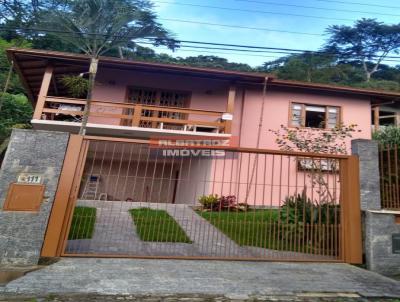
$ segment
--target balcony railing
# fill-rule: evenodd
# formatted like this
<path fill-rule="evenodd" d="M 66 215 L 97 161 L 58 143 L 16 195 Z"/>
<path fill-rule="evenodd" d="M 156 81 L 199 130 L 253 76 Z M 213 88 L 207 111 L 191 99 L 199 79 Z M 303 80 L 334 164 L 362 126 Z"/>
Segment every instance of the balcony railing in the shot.
<path fill-rule="evenodd" d="M 92 103 L 89 115 L 89 123 L 96 124 L 111 125 L 133 127 L 150 128 L 199 132 L 228 133 L 231 126 L 231 121 L 222 120 L 223 112 L 197 109 L 169 107 L 138 104 L 133 104 L 118 102 L 94 101 Z M 45 103 L 41 112 L 40 116 L 42 120 L 49 120 L 69 122 L 81 122 L 84 111 L 86 100 L 55 97 L 50 96 L 45 98 Z"/>

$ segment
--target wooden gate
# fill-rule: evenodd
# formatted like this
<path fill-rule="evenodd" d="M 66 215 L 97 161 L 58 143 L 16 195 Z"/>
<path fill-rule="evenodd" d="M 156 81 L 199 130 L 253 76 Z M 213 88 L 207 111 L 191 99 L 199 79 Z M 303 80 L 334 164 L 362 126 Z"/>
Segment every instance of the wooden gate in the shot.
<path fill-rule="evenodd" d="M 346 156 L 289 152 L 243 148 L 215 148 L 205 147 L 167 148 L 147 141 L 73 136 L 70 141 L 41 256 L 120 257 L 202 259 L 300 261 L 330 261 L 354 263 L 361 263 L 361 235 L 358 172 L 358 159 L 353 156 Z"/>

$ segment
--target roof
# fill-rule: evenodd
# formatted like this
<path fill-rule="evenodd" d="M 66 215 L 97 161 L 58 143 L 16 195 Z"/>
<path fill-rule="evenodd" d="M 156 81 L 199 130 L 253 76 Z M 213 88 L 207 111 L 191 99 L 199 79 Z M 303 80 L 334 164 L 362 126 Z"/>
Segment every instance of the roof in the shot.
<path fill-rule="evenodd" d="M 400 98 L 400 92 L 387 91 L 381 90 L 368 89 L 360 88 L 345 86 L 341 86 L 329 84 L 312 83 L 308 82 L 295 81 L 283 80 L 272 78 L 270 81 L 271 85 L 280 86 L 296 88 L 303 88 L 317 90 L 329 91 L 341 93 L 350 93 L 360 95 L 372 96 L 381 97 Z"/>
<path fill-rule="evenodd" d="M 266 77 L 271 85 L 277 87 L 286 87 L 296 89 L 305 89 L 309 90 L 371 96 L 382 98 L 400 98 L 400 93 L 387 91 L 374 90 L 314 83 L 282 80 L 276 78 L 270 74 L 254 72 L 245 72 L 217 69 L 186 66 L 181 65 L 146 62 L 122 59 L 111 57 L 100 57 L 99 62 L 99 66 L 123 69 L 152 71 L 157 73 L 178 74 L 201 77 L 212 78 L 256 84 L 263 84 Z M 10 48 L 6 51 L 9 59 L 14 61 L 16 71 L 18 72 L 30 98 L 34 102 L 39 92 L 41 83 L 46 66 L 50 61 L 53 66 L 55 75 L 70 72 L 86 72 L 89 66 L 90 56 L 82 54 L 32 49 L 14 48 Z M 55 89 L 51 85 L 49 89 Z"/>
<path fill-rule="evenodd" d="M 15 67 L 21 78 L 30 98 L 34 100 L 39 92 L 42 78 L 47 64 L 51 62 L 54 68 L 54 73 L 59 75 L 67 71 L 82 72 L 87 72 L 90 59 L 88 55 L 54 51 L 14 48 L 10 48 L 6 50 L 9 59 L 14 61 Z M 262 73 L 244 72 L 207 68 L 192 67 L 188 66 L 147 62 L 122 59 L 110 57 L 99 57 L 99 66 L 126 69 L 153 71 L 159 73 L 169 73 L 220 79 L 231 81 L 239 81 L 255 83 L 263 83 L 266 77 L 271 77 L 271 75 Z"/>

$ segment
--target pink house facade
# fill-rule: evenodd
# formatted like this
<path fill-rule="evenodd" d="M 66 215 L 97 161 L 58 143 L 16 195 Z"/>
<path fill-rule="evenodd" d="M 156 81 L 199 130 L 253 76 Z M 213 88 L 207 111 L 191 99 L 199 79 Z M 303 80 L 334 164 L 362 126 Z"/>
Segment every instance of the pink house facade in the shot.
<path fill-rule="evenodd" d="M 199 159 L 195 157 L 174 159 L 152 156 L 146 143 L 155 138 L 179 138 L 231 140 L 233 147 L 277 150 L 276 138 L 270 130 L 277 130 L 283 125 L 290 127 L 304 127 L 311 131 L 322 128 L 328 129 L 340 124 L 356 124 L 359 131 L 352 138 L 370 139 L 373 127 L 378 128 L 385 118 L 379 109 L 397 98 L 400 94 L 316 84 L 284 81 L 267 74 L 249 73 L 130 61 L 101 57 L 88 122 L 86 136 L 99 138 L 99 142 L 91 143 L 80 190 L 80 199 L 95 199 L 165 203 L 183 203 L 196 204 L 200 196 L 211 194 L 234 195 L 238 201 L 256 206 L 279 206 L 285 197 L 305 191 L 311 197 L 316 191 L 306 174 L 298 171 L 298 158 L 260 156 L 255 153 L 228 151 L 225 156 Z M 84 55 L 21 49 L 9 49 L 8 56 L 14 62 L 35 110 L 32 122 L 34 129 L 78 133 L 86 100 L 71 96 L 70 91 L 60 81 L 64 75 L 85 76 L 90 59 Z M 141 150 L 124 146 L 108 147 L 107 140 L 125 143 L 136 140 L 145 145 L 146 157 Z M 335 175 L 331 172 L 326 181 L 333 191 L 338 190 Z M 393 108 L 394 122 L 400 121 L 398 112 Z M 91 182 L 97 183 L 95 192 L 90 190 Z"/>

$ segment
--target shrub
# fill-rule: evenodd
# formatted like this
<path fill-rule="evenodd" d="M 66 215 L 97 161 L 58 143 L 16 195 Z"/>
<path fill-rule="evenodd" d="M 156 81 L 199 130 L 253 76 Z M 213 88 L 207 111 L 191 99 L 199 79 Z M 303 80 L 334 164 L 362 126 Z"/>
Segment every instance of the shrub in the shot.
<path fill-rule="evenodd" d="M 60 81 L 62 84 L 67 90 L 70 95 L 75 98 L 85 98 L 88 90 L 89 83 L 88 80 L 79 76 L 67 75 L 66 75 L 62 77 L 61 76 Z"/>
<path fill-rule="evenodd" d="M 326 224 L 330 224 L 339 223 L 340 217 L 339 206 L 332 203 L 319 203 L 315 201 L 314 202 L 309 198 L 307 196 L 305 190 L 300 194 L 286 197 L 286 198 L 280 210 L 280 218 L 283 223 L 294 224 L 319 224 L 317 223 Z"/>
<path fill-rule="evenodd" d="M 304 190 L 301 194 L 286 197 L 286 198 L 280 210 L 280 218 L 282 222 L 282 231 L 280 235 L 281 240 L 286 241 L 294 240 L 294 242 L 303 242 L 307 245 L 310 243 L 306 225 L 313 225 L 315 226 L 321 224 L 322 226 L 335 224 L 339 226 L 340 220 L 340 206 L 332 203 L 319 203 L 308 198 Z M 314 237 L 313 248 L 321 249 L 328 249 L 324 244 L 326 237 L 325 226 L 321 229 L 318 229 L 319 236 L 317 240 Z M 327 253 L 333 251 L 326 251 Z"/>
<path fill-rule="evenodd" d="M 237 202 L 236 197 L 237 196 L 231 195 L 227 196 L 221 196 L 219 199 L 219 210 L 226 210 L 235 208 L 237 206 Z"/>
<path fill-rule="evenodd" d="M 380 144 L 393 146 L 394 145 L 400 145 L 400 128 L 395 126 L 386 126 L 380 130 L 373 133 L 373 139 L 378 141 Z"/>
<path fill-rule="evenodd" d="M 237 200 L 236 196 L 232 195 L 224 196 L 219 197 L 219 196 L 215 194 L 216 195 L 210 194 L 212 195 L 204 195 L 199 198 L 199 201 L 202 206 L 203 210 L 225 211 L 229 210 L 234 211 L 247 211 L 249 207 L 250 206 L 246 203 L 238 203 Z"/>
<path fill-rule="evenodd" d="M 280 210 L 280 219 L 285 223 L 291 224 L 298 223 L 310 223 L 312 219 L 311 216 L 313 205 L 311 199 L 307 198 L 305 190 L 300 194 L 286 197 Z"/>
<path fill-rule="evenodd" d="M 204 209 L 209 210 L 213 210 L 218 208 L 219 204 L 219 199 L 218 195 L 215 195 L 212 194 L 208 195 L 204 195 L 200 197 L 199 196 L 199 201 L 203 208 Z"/>

